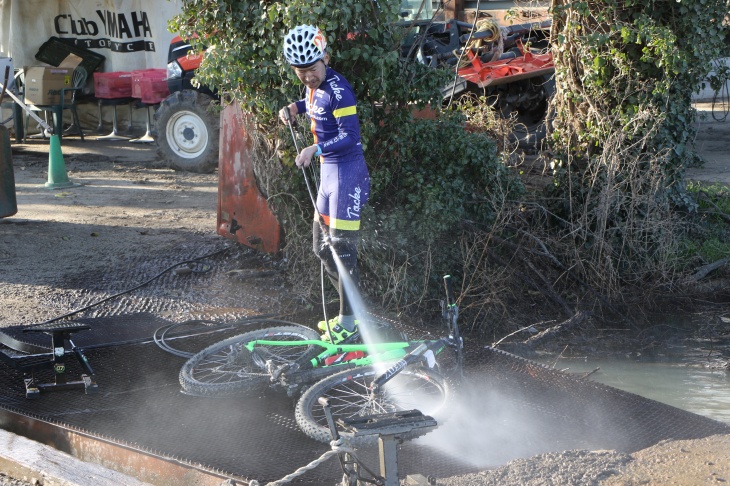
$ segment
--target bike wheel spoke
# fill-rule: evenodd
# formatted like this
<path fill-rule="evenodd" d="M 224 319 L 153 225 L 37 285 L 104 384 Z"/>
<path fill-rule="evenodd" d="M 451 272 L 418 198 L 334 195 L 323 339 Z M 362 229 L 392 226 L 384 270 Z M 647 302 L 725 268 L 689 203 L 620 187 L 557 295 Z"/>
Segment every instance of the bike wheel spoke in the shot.
<path fill-rule="evenodd" d="M 295 361 L 312 347 L 305 345 L 288 345 L 288 342 L 319 339 L 319 335 L 314 331 L 298 326 L 281 326 L 252 331 L 217 343 L 201 351 L 188 360 L 181 370 L 180 382 L 186 392 L 197 395 L 228 395 L 238 393 L 258 393 L 271 385 L 270 376 L 271 363 L 275 367 Z M 253 353 L 246 346 L 250 341 L 271 341 L 279 341 L 286 344 L 281 346 L 271 345 L 255 345 Z"/>
<path fill-rule="evenodd" d="M 316 440 L 327 442 L 331 437 L 324 410 L 319 400 L 325 398 L 335 423 L 341 420 L 356 419 L 369 416 L 417 409 L 426 415 L 437 414 L 450 396 L 449 387 L 443 378 L 428 371 L 414 371 L 404 370 L 383 385 L 378 393 L 374 395 L 371 391 L 372 382 L 380 375 L 379 371 L 372 368 L 365 368 L 361 372 L 348 370 L 321 381 L 310 388 L 302 397 L 297 405 L 296 416 L 299 425 L 305 433 Z M 340 430 L 340 437 L 346 437 L 351 443 L 370 444 L 377 440 L 377 434 L 354 434 L 349 428 L 344 428 Z M 423 435 L 424 431 L 414 431 L 406 434 L 407 439 Z"/>

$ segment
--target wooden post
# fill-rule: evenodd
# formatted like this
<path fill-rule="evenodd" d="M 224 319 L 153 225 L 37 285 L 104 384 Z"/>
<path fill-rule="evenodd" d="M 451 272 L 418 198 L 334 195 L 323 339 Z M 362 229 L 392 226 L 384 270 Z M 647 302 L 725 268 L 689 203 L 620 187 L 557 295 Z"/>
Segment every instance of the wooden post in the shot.
<path fill-rule="evenodd" d="M 450 20 L 454 19 L 457 20 L 463 20 L 464 0 L 450 0 L 444 7 L 444 20 Z"/>

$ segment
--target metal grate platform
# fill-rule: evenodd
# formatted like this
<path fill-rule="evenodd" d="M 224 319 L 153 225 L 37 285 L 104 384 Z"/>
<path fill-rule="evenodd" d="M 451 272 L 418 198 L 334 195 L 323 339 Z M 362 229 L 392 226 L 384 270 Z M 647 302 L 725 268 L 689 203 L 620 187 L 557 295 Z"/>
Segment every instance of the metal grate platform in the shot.
<path fill-rule="evenodd" d="M 149 340 L 155 330 L 168 322 L 143 314 L 83 320 L 92 329 L 79 332 L 73 342 L 93 346 L 85 352 L 95 372 L 100 393 L 89 396 L 78 390 L 47 392 L 35 400 L 26 400 L 22 374 L 0 362 L 0 408 L 97 437 L 240 478 L 255 479 L 263 483 L 277 480 L 318 457 L 330 448 L 305 437 L 294 421 L 294 401 L 273 392 L 258 398 L 195 398 L 180 393 L 178 374 L 184 359 L 165 352 Z M 453 418 L 439 429 L 416 441 L 402 445 L 399 454 L 399 473 L 444 477 L 476 471 L 485 465 L 471 459 L 476 453 L 483 460 L 488 453 L 480 448 L 475 437 L 486 434 L 486 440 L 512 452 L 485 458 L 494 467 L 519 456 L 570 449 L 615 449 L 629 453 L 667 439 L 690 439 L 730 431 L 730 426 L 607 386 L 584 380 L 498 350 L 473 346 L 465 352 L 468 387 L 463 386 Z M 293 482 L 302 484 L 333 484 L 342 476 L 336 459 L 331 459 Z M 208 336 L 198 341 L 186 341 L 186 345 L 199 349 L 222 336 Z M 35 346 L 43 346 L 44 334 L 25 333 Z M 377 450 L 361 454 L 377 470 Z M 68 374 L 81 373 L 79 364 L 68 361 Z M 450 430 L 463 431 L 454 443 L 448 435 Z M 13 329 L 7 332 L 17 337 L 22 329 Z"/>

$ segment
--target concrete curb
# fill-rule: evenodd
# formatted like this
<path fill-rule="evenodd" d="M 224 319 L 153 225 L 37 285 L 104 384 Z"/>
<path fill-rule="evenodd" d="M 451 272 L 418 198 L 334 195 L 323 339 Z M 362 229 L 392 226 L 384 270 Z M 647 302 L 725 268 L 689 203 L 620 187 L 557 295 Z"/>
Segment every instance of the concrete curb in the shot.
<path fill-rule="evenodd" d="M 82 461 L 72 456 L 37 442 L 4 430 L 0 429 L 0 471 L 13 478 L 44 486 L 149 486 L 149 483 L 142 482 L 135 478 L 101 466 Z"/>

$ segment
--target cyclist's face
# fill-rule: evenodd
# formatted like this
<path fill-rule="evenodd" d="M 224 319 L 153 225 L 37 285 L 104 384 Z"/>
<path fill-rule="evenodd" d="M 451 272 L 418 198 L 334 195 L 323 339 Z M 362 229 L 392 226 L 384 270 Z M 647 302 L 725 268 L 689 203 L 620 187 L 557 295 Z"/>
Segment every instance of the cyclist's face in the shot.
<path fill-rule="evenodd" d="M 317 89 L 324 81 L 326 73 L 326 64 L 328 60 L 328 56 L 326 54 L 324 59 L 316 62 L 315 64 L 307 68 L 293 68 L 297 76 L 302 82 L 306 86 L 311 89 Z"/>

